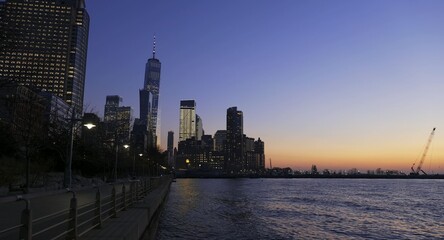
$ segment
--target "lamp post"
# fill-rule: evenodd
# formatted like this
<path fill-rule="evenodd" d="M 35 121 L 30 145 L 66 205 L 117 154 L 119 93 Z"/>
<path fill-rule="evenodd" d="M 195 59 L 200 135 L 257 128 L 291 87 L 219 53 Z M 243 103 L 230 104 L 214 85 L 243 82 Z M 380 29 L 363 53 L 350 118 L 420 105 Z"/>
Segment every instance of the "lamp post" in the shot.
<path fill-rule="evenodd" d="M 141 153 L 138 154 L 139 156 L 142 160 L 142 177 L 144 174 L 144 170 L 143 157 L 142 159 L 143 154 Z M 135 171 L 135 160 L 133 163 L 133 171 Z"/>
<path fill-rule="evenodd" d="M 117 174 L 118 158 L 118 151 L 119 145 L 118 147 L 118 143 L 116 140 L 116 153 L 115 157 L 114 172 L 114 182 L 117 182 Z M 123 146 L 125 149 L 129 148 L 129 145 L 128 144 L 124 144 Z"/>
<path fill-rule="evenodd" d="M 70 121 L 70 141 L 69 150 L 67 156 L 67 160 L 65 166 L 64 183 L 64 187 L 67 188 L 71 188 L 72 180 L 72 162 L 73 148 L 74 130 L 74 126 L 76 122 L 79 122 L 84 120 L 82 119 L 75 118 L 75 112 L 73 108 L 72 110 L 72 115 L 70 119 L 66 119 Z M 86 129 L 91 129 L 97 126 L 92 123 L 87 123 L 82 126 L 84 126 L 88 128 Z"/>

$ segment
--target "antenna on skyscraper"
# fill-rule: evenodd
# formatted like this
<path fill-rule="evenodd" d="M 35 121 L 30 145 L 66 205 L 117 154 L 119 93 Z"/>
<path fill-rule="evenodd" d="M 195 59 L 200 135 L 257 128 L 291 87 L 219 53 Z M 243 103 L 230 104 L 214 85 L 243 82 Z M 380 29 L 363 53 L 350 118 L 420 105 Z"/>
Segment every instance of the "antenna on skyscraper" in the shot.
<path fill-rule="evenodd" d="M 154 33 L 153 40 L 153 60 L 155 58 L 155 54 L 156 40 L 155 34 Z"/>

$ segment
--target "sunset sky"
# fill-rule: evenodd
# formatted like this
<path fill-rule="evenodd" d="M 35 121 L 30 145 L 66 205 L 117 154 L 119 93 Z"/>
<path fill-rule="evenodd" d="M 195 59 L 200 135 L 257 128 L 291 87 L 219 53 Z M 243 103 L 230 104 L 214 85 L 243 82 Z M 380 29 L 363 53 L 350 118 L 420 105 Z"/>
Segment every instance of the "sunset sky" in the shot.
<path fill-rule="evenodd" d="M 196 112 L 201 116 L 206 134 L 214 134 L 217 130 L 226 128 L 226 109 L 236 105 L 244 114 L 244 131 L 249 137 L 260 138 L 264 141 L 267 161 L 271 158 L 274 166 L 308 170 L 313 163 L 320 169 L 349 169 L 354 167 L 363 170 L 381 168 L 409 171 L 410 166 L 420 158 L 433 127 L 438 128 L 423 168 L 428 172 L 444 172 L 444 1 L 419 0 L 319 1 L 284 0 L 276 1 L 249 0 L 235 1 L 180 0 L 160 1 L 134 0 L 129 1 L 105 0 L 86 1 L 91 20 L 88 51 L 85 103 L 88 111 L 97 112 L 102 118 L 106 95 L 120 95 L 123 99 L 123 105 L 132 107 L 134 117 L 139 117 L 139 102 L 138 89 L 142 88 L 146 61 L 151 57 L 153 33 L 157 40 L 157 57 L 162 63 L 160 94 L 162 148 L 165 149 L 167 132 L 172 129 L 178 139 L 180 99 L 196 99 Z"/>

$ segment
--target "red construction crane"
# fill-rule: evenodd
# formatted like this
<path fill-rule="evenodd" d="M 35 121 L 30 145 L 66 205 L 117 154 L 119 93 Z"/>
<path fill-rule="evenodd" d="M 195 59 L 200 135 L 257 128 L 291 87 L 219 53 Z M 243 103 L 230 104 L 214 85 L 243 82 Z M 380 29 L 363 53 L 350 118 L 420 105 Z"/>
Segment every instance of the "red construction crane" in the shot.
<path fill-rule="evenodd" d="M 434 135 L 436 128 L 433 128 L 433 129 L 429 137 L 427 142 L 423 153 L 420 159 L 420 161 L 415 171 L 415 168 L 414 170 L 415 163 L 412 165 L 411 170 L 412 170 L 411 175 L 419 175 L 419 172 L 423 172 L 426 176 L 428 174 L 426 172 L 422 170 L 422 166 L 428 151 L 430 145 Z"/>

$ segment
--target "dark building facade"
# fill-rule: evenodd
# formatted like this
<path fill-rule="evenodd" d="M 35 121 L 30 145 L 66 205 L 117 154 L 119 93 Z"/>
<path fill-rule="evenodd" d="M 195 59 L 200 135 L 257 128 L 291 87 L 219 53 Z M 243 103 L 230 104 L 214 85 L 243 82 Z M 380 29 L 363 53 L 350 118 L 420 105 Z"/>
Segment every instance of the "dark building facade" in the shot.
<path fill-rule="evenodd" d="M 214 135 L 214 150 L 216 151 L 220 151 L 220 152 L 224 151 L 225 147 L 226 137 L 226 130 L 218 130 Z"/>
<path fill-rule="evenodd" d="M 225 171 L 230 174 L 237 174 L 241 172 L 245 167 L 245 152 L 244 145 L 243 122 L 243 115 L 242 111 L 238 111 L 236 107 L 232 107 L 227 109 L 226 135 L 225 154 Z"/>
<path fill-rule="evenodd" d="M 219 130 L 214 134 L 214 138 L 210 135 L 203 135 L 199 140 L 196 136 L 186 137 L 178 143 L 178 149 L 176 159 L 176 165 L 179 170 L 188 170 L 195 174 L 201 174 L 209 176 L 221 175 L 221 174 L 245 176 L 264 173 L 265 168 L 264 143 L 259 138 L 256 142 L 254 138 L 247 137 L 243 132 L 243 115 L 242 111 L 238 111 L 237 107 L 227 108 L 227 130 Z M 189 124 L 192 121 L 186 120 L 191 116 L 197 116 L 194 112 L 194 101 L 189 104 L 181 104 L 181 121 L 180 129 L 186 129 L 186 126 L 194 126 L 197 124 Z M 198 131 L 182 131 L 182 132 L 194 133 Z M 188 113 L 192 108 L 193 112 Z"/>
<path fill-rule="evenodd" d="M 145 154 L 147 150 L 147 134 L 146 125 L 138 118 L 136 118 L 133 125 L 133 129 L 131 133 L 131 141 L 133 149 L 134 152 L 138 154 Z"/>
<path fill-rule="evenodd" d="M 184 169 L 198 171 L 203 171 L 215 173 L 223 171 L 223 164 L 224 156 L 222 152 L 213 151 L 213 139 L 211 135 L 203 135 L 201 140 L 197 140 L 195 137 L 189 138 L 185 140 L 178 143 L 178 148 L 176 160 L 176 167 L 179 169 Z"/>
<path fill-rule="evenodd" d="M 45 113 L 47 104 L 47 100 L 39 94 L 39 90 L 35 88 L 31 88 L 17 84 L 11 84 L 11 85 L 0 87 L 0 124 L 7 127 L 16 140 L 28 143 L 29 139 L 39 138 L 39 142 L 46 134 L 46 130 L 47 122 L 45 118 Z"/>
<path fill-rule="evenodd" d="M 257 169 L 261 170 L 265 170 L 265 145 L 263 141 L 259 138 L 258 139 L 258 140 L 254 142 L 254 151 L 256 155 L 255 158 L 256 158 L 255 160 Z"/>
<path fill-rule="evenodd" d="M 37 1 L 21 0 L 7 0 L 0 3 L 0 81 L 4 83 L 13 81 L 23 85 L 34 86 L 44 91 L 54 94 L 73 106 L 77 113 L 82 113 L 84 92 L 89 23 L 89 16 L 85 8 L 84 0 L 41 0 Z"/>
<path fill-rule="evenodd" d="M 144 87 L 139 91 L 140 97 L 140 119 L 146 126 L 149 135 L 148 138 L 152 138 L 154 140 L 149 143 L 150 147 L 154 147 L 157 145 L 158 127 L 158 111 L 159 95 L 160 83 L 161 63 L 156 57 L 155 45 L 156 43 L 154 38 L 152 58 L 148 59 L 146 65 L 145 72 Z"/>
<path fill-rule="evenodd" d="M 172 167 L 174 168 L 175 163 L 174 158 L 174 133 L 173 131 L 169 131 L 168 133 L 167 144 L 168 160 L 168 164 Z"/>
<path fill-rule="evenodd" d="M 115 95 L 106 96 L 106 101 L 104 115 L 104 123 L 106 135 L 106 141 L 111 142 L 125 143 L 129 143 L 131 118 L 131 107 L 125 106 L 119 106 L 122 100 L 119 96 Z"/>

